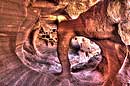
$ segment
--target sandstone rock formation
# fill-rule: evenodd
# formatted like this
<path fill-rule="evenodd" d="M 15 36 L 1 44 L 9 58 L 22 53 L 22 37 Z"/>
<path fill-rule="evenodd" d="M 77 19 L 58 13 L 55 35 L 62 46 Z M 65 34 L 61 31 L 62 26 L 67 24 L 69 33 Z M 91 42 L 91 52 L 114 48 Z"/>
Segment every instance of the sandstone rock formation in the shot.
<path fill-rule="evenodd" d="M 130 0 L 124 0 L 120 1 L 116 0 L 58 0 L 0 0 L 0 86 L 103 86 L 129 86 L 130 81 L 129 52 L 129 43 L 130 45 L 129 30 L 130 26 L 129 22 L 130 18 L 129 14 Z M 68 52 L 64 52 L 65 46 L 61 44 L 61 48 L 63 48 L 63 51 L 57 51 L 57 44 L 60 44 L 61 39 L 58 39 L 57 34 L 57 30 L 62 27 L 65 28 L 61 31 L 62 37 L 69 29 L 71 33 L 72 28 L 69 27 L 76 27 L 79 32 L 85 27 L 88 27 L 84 26 L 85 22 L 89 27 L 93 27 L 88 34 L 87 38 L 78 36 L 78 34 L 69 41 L 69 37 L 72 36 L 72 33 L 69 34 L 63 44 L 70 41 L 70 45 L 66 46 L 69 47 Z M 99 39 L 103 34 L 105 38 L 109 33 L 110 29 L 101 29 L 110 27 L 112 25 L 119 30 L 114 31 L 114 38 L 112 37 L 112 43 L 109 39 L 105 40 L 101 38 L 98 42 L 93 39 L 92 29 L 94 32 L 96 29 Z M 68 60 L 71 62 L 66 64 L 70 66 L 70 70 L 65 70 L 66 73 L 70 72 L 72 76 L 67 77 L 63 76 L 61 78 L 60 74 L 64 68 L 63 62 L 64 63 L 68 62 L 66 59 L 58 58 L 60 52 L 64 54 L 64 55 L 68 55 Z M 106 20 L 108 20 L 109 24 L 103 21 L 102 21 L 104 14 L 95 16 L 98 11 L 103 12 L 98 4 L 104 1 L 109 1 L 106 3 L 106 7 L 107 16 Z M 86 17 L 94 18 L 94 20 L 89 19 L 87 23 L 86 21 Z M 99 9 L 93 12 L 93 8 L 99 6 Z M 100 20 L 100 24 L 104 25 L 104 28 L 98 24 Z M 98 16 L 102 19 L 97 20 Z M 104 57 L 108 54 L 109 58 Z M 87 15 L 91 13 L 93 15 Z M 99 40 L 98 37 L 96 40 Z M 64 60 L 64 62 L 60 60 Z"/>

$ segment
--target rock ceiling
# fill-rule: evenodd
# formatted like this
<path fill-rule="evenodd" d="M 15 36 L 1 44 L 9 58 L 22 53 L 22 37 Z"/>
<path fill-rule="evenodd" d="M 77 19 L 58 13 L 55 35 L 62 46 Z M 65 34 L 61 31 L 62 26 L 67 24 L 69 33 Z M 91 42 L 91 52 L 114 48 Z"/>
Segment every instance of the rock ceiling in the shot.
<path fill-rule="evenodd" d="M 129 49 L 130 41 L 130 0 L 121 0 L 123 1 L 117 0 L 0 0 L 0 86 L 130 86 L 130 68 L 129 64 L 130 58 L 129 53 L 130 47 Z M 98 2 L 99 3 L 103 1 L 108 1 L 109 3 L 107 9 L 107 20 L 110 24 L 117 25 L 116 28 L 118 28 L 117 32 L 121 40 L 116 41 L 124 43 L 123 45 L 119 45 L 119 44 L 115 42 L 111 43 L 107 42 L 106 43 L 102 42 L 102 45 L 106 47 L 102 51 L 102 46 L 100 46 L 93 41 L 86 38 L 82 36 L 74 36 L 70 42 L 68 53 L 68 57 L 70 62 L 70 66 L 72 77 L 69 79 L 68 77 L 64 79 L 59 78 L 59 74 L 62 70 L 62 63 L 58 57 L 59 53 L 57 53 L 57 45 L 59 42 L 57 35 L 57 31 L 59 26 L 63 22 L 70 22 L 66 25 L 71 26 L 80 26 L 80 21 L 78 21 L 81 16 L 87 12 L 87 11 L 91 13 L 91 9 L 95 6 L 99 7 L 98 6 Z M 102 70 L 108 70 L 110 65 L 115 65 L 112 67 L 117 67 L 121 66 L 118 73 L 111 72 L 116 74 L 116 79 L 111 80 L 109 85 L 102 84 L 109 82 L 109 80 L 105 81 L 105 77 L 107 77 L 107 75 L 103 75 L 99 68 L 105 68 Z M 102 52 L 107 51 L 108 55 L 109 53 L 113 59 L 117 54 L 122 65 L 115 64 L 118 63 L 114 61 L 110 64 L 111 59 L 106 59 Z M 96 19 L 87 24 L 93 27 L 100 27 L 97 29 L 100 37 L 100 31 L 107 31 L 107 29 L 101 30 L 102 27 L 97 23 Z M 93 15 L 96 14 L 97 11 L 93 11 Z M 111 49 L 116 50 L 111 53 Z M 105 74 L 110 74 L 111 70 L 107 73 Z M 68 26 L 63 25 L 63 28 Z M 107 46 L 107 44 L 111 45 L 113 46 Z M 64 31 L 69 29 L 65 28 Z M 65 51 L 59 51 L 63 53 Z M 83 20 L 84 22 L 85 16 Z"/>

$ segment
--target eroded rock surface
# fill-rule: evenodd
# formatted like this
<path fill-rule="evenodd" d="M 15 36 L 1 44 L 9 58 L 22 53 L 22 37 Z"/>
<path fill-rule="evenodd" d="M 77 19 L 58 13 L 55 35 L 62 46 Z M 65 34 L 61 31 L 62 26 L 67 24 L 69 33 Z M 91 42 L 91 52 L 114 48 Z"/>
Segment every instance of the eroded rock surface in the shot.
<path fill-rule="evenodd" d="M 82 12 L 85 12 L 101 0 L 82 0 L 76 1 L 64 0 L 60 1 L 56 0 L 51 1 L 33 0 L 1 0 L 0 3 L 0 86 L 101 86 L 104 82 L 104 76 L 107 76 L 102 74 L 103 70 L 98 70 L 107 65 L 107 62 L 109 62 L 109 59 L 106 60 L 102 55 L 102 51 L 100 46 L 94 42 L 84 37 L 78 36 L 73 37 L 70 43 L 70 47 L 68 53 L 69 59 L 71 66 L 71 72 L 72 76 L 69 80 L 68 78 L 62 79 L 58 75 L 62 70 L 62 66 L 60 60 L 58 59 L 57 48 L 58 41 L 57 34 L 57 24 L 62 21 L 69 21 L 69 22 L 73 19 L 78 18 Z M 130 45 L 129 30 L 129 0 L 126 0 L 126 4 L 125 18 L 122 18 L 120 14 L 119 16 L 121 3 L 117 2 L 111 3 L 108 8 L 108 15 L 111 23 L 119 23 L 119 33 L 123 42 L 127 45 Z M 129 57 L 125 63 L 124 67 L 120 74 L 117 75 L 117 79 L 119 86 L 129 86 L 129 72 Z M 124 47 L 122 50 L 121 48 L 118 56 L 126 54 Z M 104 45 L 107 52 L 107 48 L 114 49 L 111 47 Z M 120 46 L 116 45 L 115 53 Z M 124 58 L 120 58 L 122 65 Z M 108 50 L 108 54 L 112 50 Z M 114 65 L 114 61 L 113 62 L 111 65 Z M 114 59 L 115 55 L 112 55 Z M 114 45 L 114 41 L 113 43 L 112 45 Z M 116 64 L 115 64 L 115 65 L 120 66 Z M 100 29 L 99 31 L 100 34 Z"/>

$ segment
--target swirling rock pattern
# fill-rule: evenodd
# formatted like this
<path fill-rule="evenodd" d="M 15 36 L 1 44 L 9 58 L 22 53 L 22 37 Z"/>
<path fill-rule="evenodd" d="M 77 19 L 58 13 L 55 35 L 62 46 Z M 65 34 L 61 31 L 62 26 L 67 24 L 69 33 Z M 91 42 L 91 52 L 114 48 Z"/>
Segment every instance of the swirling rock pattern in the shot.
<path fill-rule="evenodd" d="M 28 0 L 25 2 L 23 2 L 23 0 L 16 1 L 18 0 L 1 0 L 0 7 L 1 11 L 0 12 L 0 57 L 0 65 L 1 63 L 0 70 L 0 85 L 3 86 L 52 86 L 51 82 L 53 82 L 58 76 L 53 75 L 52 73 L 56 72 L 53 70 L 49 70 L 52 71 L 51 73 L 47 72 L 48 69 L 44 67 L 43 68 L 43 64 L 49 64 L 45 61 L 42 60 L 45 60 L 38 57 L 42 57 L 46 58 L 50 56 L 53 56 L 52 60 L 53 58 L 54 60 L 54 56 L 57 56 L 55 47 L 57 47 L 55 45 L 49 49 L 49 45 L 48 47 L 46 47 L 45 42 L 38 39 L 37 38 L 37 33 L 39 33 L 39 28 L 38 30 L 35 26 L 39 17 L 39 9 L 29 7 L 30 2 Z M 60 82 L 59 86 L 62 85 L 66 84 L 66 86 L 73 85 L 72 81 L 71 83 L 71 85 L 69 80 L 64 80 Z M 39 48 L 42 49 L 40 48 L 41 46 L 43 50 L 40 51 L 42 52 L 37 52 Z M 91 77 L 91 73 L 86 73 L 89 75 L 85 75 Z M 85 82 L 86 83 L 84 80 L 84 83 L 80 83 L 78 84 L 80 85 L 84 85 Z M 44 21 L 39 23 L 43 23 L 43 27 L 45 25 Z M 93 84 L 93 82 L 87 82 L 89 84 Z M 39 43 L 43 44 L 41 45 L 37 44 Z M 48 54 L 43 52 L 48 52 L 49 54 Z M 79 75 L 81 74 L 77 74 L 77 78 Z M 49 65 L 53 64 L 53 62 L 49 62 L 52 63 Z M 44 50 L 45 48 L 45 51 L 42 51 Z M 52 55 L 49 55 L 51 54 L 52 52 Z M 39 62 L 40 64 L 40 65 L 38 64 Z M 100 78 L 100 73 L 99 76 Z"/>
<path fill-rule="evenodd" d="M 50 1 L 50 2 L 46 1 L 37 5 L 37 1 L 42 1 L 40 0 L 0 0 L 0 86 L 102 86 L 104 79 L 103 71 L 98 69 L 103 68 L 107 63 L 106 59 L 101 56 L 101 49 L 93 42 L 83 37 L 74 37 L 71 41 L 70 48 L 68 52 L 69 60 L 71 64 L 71 71 L 72 77 L 70 78 L 61 79 L 61 77 L 56 74 L 62 72 L 62 66 L 57 56 L 57 32 L 52 34 L 52 28 L 57 28 L 57 24 L 61 20 L 71 20 L 73 15 L 68 11 L 71 11 L 71 2 L 63 0 L 63 3 L 57 1 L 59 0 Z M 118 76 L 117 80 L 124 84 L 117 83 L 123 86 L 128 85 L 129 77 L 129 59 L 122 73 Z M 120 56 L 125 54 L 125 48 L 119 50 Z M 89 10 L 83 8 L 81 12 L 77 13 L 76 16 L 79 16 L 83 12 Z M 116 15 L 111 18 L 113 18 L 112 22 L 115 21 L 115 17 L 120 16 Z M 105 48 L 109 48 L 114 49 L 114 48 L 107 46 L 104 43 Z M 90 7 L 93 1 L 95 3 L 98 1 L 87 0 L 91 2 Z M 116 45 L 115 48 L 120 48 L 120 45 Z M 44 31 L 40 34 L 41 27 Z M 65 8 L 66 4 L 69 4 L 68 8 Z M 86 4 L 78 3 L 84 6 Z M 124 58 L 120 58 L 121 62 Z M 85 3 L 84 0 L 80 0 Z M 106 44 L 110 44 L 107 41 Z M 110 45 L 114 45 L 112 42 Z M 40 36 L 43 36 L 41 38 L 40 40 Z M 126 41 L 126 43 L 130 43 Z M 56 20 L 59 19 L 59 21 Z"/>

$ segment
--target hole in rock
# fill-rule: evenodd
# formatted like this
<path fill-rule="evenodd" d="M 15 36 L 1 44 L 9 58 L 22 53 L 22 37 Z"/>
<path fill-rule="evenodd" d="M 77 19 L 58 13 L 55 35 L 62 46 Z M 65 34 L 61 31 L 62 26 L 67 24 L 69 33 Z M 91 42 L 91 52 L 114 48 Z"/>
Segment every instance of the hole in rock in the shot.
<path fill-rule="evenodd" d="M 37 37 L 35 41 L 34 46 L 33 46 L 37 54 L 33 55 L 29 52 L 23 49 L 22 48 L 22 52 L 18 51 L 20 53 L 18 53 L 19 58 L 21 58 L 23 63 L 26 65 L 27 65 L 34 70 L 39 71 L 48 71 L 52 73 L 56 73 L 61 72 L 62 68 L 61 70 L 62 67 L 59 61 L 57 54 L 57 44 L 53 42 L 53 37 L 51 38 L 42 39 L 43 37 L 43 35 L 41 35 L 42 38 Z M 101 51 L 98 45 L 88 39 L 84 37 L 79 36 L 75 36 L 71 41 L 70 43 L 70 47 L 68 53 L 69 60 L 71 65 L 71 71 L 72 73 L 76 73 L 84 70 L 89 71 L 91 71 L 95 69 L 98 64 L 99 64 L 102 59 L 102 56 L 100 55 Z M 29 50 L 29 46 L 28 43 L 25 43 L 26 46 Z M 41 32 L 38 33 L 40 34 L 34 34 L 34 36 L 37 35 L 41 34 Z M 57 38 L 56 35 L 55 38 Z M 45 33 L 44 35 L 46 35 Z M 31 50 L 33 50 L 32 48 Z"/>

